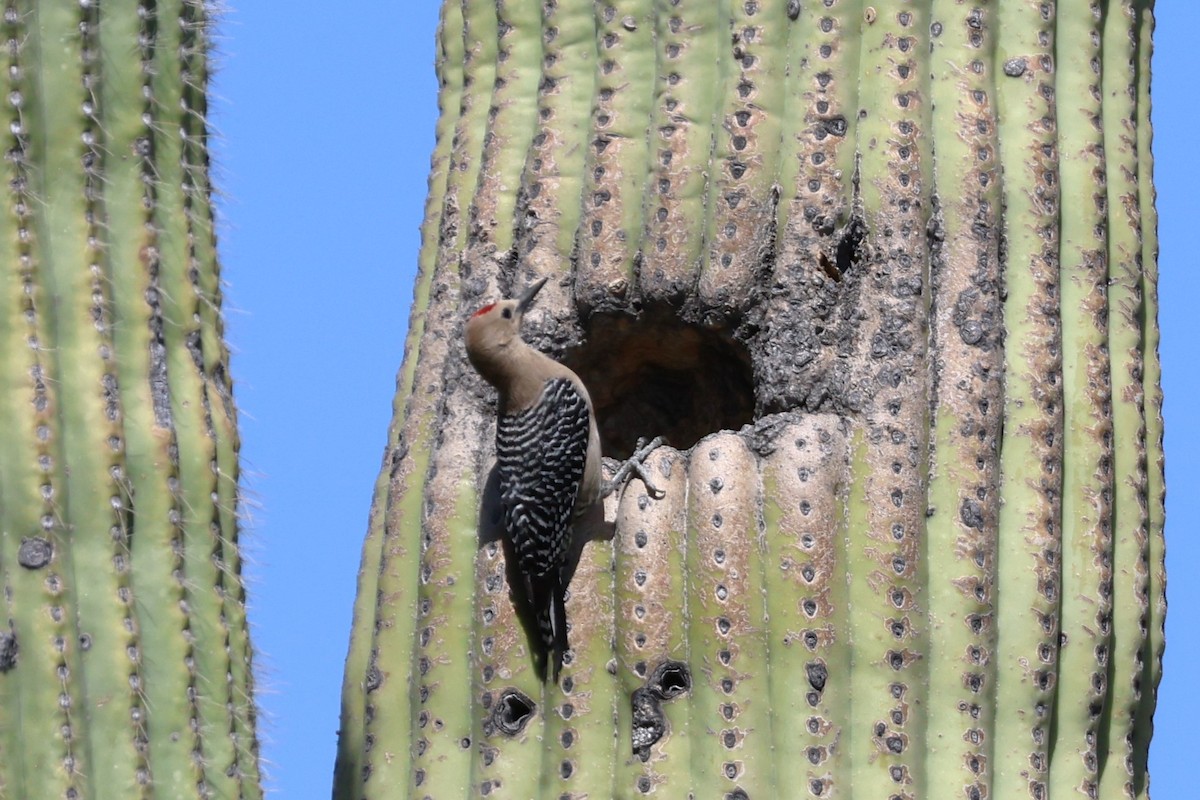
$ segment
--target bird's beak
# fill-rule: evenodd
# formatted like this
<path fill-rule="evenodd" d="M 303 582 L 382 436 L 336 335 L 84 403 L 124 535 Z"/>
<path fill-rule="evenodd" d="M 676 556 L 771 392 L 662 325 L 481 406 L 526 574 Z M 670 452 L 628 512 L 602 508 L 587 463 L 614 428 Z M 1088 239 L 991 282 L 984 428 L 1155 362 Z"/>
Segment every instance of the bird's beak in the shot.
<path fill-rule="evenodd" d="M 532 304 L 533 299 L 539 291 L 548 281 L 548 276 L 539 280 L 530 286 L 518 300 L 518 312 L 524 314 Z"/>

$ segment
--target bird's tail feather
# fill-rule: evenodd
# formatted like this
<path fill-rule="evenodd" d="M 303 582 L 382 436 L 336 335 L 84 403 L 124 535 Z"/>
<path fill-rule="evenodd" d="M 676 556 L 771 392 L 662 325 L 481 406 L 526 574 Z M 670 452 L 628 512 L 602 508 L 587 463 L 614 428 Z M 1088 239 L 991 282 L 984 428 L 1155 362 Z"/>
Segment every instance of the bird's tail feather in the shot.
<path fill-rule="evenodd" d="M 546 659 L 545 676 L 557 684 L 565 652 L 569 649 L 564 592 L 558 582 L 554 582 L 549 591 L 538 603 L 537 618 L 538 632 Z"/>

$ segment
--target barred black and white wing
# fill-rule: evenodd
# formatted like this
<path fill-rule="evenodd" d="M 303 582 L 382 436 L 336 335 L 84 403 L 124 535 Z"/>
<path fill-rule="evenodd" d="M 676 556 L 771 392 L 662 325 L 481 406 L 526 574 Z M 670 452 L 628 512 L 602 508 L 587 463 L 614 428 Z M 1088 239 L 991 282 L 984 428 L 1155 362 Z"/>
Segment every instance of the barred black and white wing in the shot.
<path fill-rule="evenodd" d="M 537 402 L 524 411 L 500 416 L 497 426 L 497 461 L 504 525 L 510 538 L 529 601 L 537 616 L 539 631 L 548 654 L 554 655 L 553 668 L 555 679 L 567 642 L 564 600 L 563 569 L 570 552 L 574 509 L 584 475 L 590 431 L 590 412 L 587 400 L 568 378 L 556 378 L 547 382 Z"/>

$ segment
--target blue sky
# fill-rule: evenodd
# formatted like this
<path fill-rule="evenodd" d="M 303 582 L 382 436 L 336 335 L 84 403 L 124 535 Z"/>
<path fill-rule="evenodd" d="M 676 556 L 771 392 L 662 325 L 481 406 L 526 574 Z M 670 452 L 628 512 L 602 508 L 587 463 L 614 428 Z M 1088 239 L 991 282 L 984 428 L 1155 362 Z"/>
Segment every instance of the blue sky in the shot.
<path fill-rule="evenodd" d="M 240 411 L 248 521 L 245 535 L 262 715 L 260 730 L 270 789 L 285 798 L 327 798 L 332 780 L 340 687 L 359 558 L 373 483 L 379 468 L 407 324 L 436 109 L 433 67 L 437 1 L 361 0 L 341 12 L 327 2 L 298 0 L 285 4 L 233 0 L 221 24 L 217 74 L 214 83 L 215 179 L 220 191 L 226 314 Z M 1151 757 L 1152 789 L 1157 800 L 1188 797 L 1195 792 L 1193 731 L 1200 707 L 1191 674 L 1200 660 L 1200 581 L 1189 573 L 1198 566 L 1196 479 L 1200 466 L 1200 356 L 1200 271 L 1195 254 L 1200 253 L 1200 163 L 1196 146 L 1200 99 L 1196 91 L 1194 32 L 1200 28 L 1200 3 L 1160 2 L 1154 71 L 1155 156 L 1160 219 L 1163 356 L 1167 398 L 1169 618 L 1166 663 Z"/>

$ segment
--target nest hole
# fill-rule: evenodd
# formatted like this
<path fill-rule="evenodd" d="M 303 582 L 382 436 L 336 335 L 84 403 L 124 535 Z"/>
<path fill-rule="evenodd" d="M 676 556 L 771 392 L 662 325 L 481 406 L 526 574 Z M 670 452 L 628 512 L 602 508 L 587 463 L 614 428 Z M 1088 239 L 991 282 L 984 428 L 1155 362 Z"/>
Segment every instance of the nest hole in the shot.
<path fill-rule="evenodd" d="M 593 400 L 604 455 L 624 460 L 632 454 L 638 439 L 665 435 L 671 447 L 686 451 L 707 434 L 722 430 L 737 430 L 754 421 L 753 372 L 749 352 L 726 332 L 684 322 L 671 311 L 657 311 L 635 318 L 623 315 L 597 314 L 587 324 L 585 343 L 567 353 L 564 360 L 583 380 Z"/>

